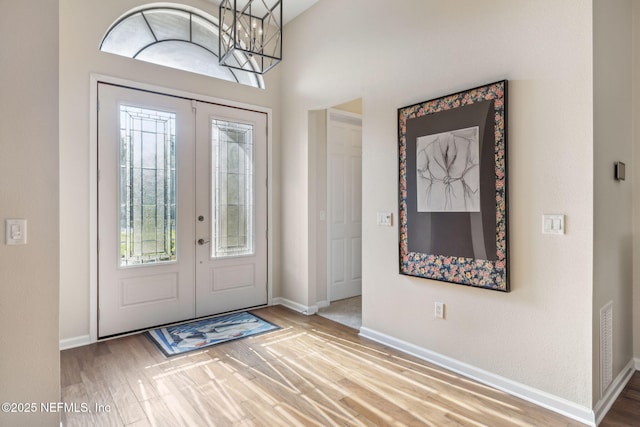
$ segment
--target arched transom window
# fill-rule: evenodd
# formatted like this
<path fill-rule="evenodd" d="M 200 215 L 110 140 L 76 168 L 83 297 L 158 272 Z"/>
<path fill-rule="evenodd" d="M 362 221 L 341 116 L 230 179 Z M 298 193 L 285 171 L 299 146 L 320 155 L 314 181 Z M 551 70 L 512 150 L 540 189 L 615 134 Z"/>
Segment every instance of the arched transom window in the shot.
<path fill-rule="evenodd" d="M 181 5 L 161 6 L 149 5 L 130 11 L 111 25 L 101 43 L 100 50 L 177 69 L 188 71 L 264 89 L 263 77 L 255 73 L 228 68 L 218 63 L 219 44 L 218 40 L 219 34 L 218 19 L 199 10 Z"/>

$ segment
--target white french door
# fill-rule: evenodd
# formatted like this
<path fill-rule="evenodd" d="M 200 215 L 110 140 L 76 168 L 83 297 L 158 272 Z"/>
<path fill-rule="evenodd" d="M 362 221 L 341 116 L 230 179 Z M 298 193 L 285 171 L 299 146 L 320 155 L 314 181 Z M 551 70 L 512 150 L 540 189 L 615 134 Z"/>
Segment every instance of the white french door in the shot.
<path fill-rule="evenodd" d="M 109 85 L 100 84 L 98 90 L 99 107 L 98 120 L 98 304 L 98 336 L 102 337 L 193 317 L 195 304 L 194 276 L 195 236 L 192 224 L 194 213 L 194 186 L 193 161 L 195 153 L 195 134 L 191 101 Z"/>
<path fill-rule="evenodd" d="M 174 322 L 260 305 L 267 304 L 267 253 L 266 230 L 267 200 L 266 183 L 267 167 L 266 114 L 101 83 L 98 87 L 98 283 L 98 338 Z"/>
<path fill-rule="evenodd" d="M 197 190 L 196 213 L 197 218 L 196 227 L 197 246 L 196 251 L 196 317 L 248 307 L 267 304 L 267 167 L 266 114 L 207 103 L 197 103 L 196 131 L 198 138 L 196 152 Z"/>

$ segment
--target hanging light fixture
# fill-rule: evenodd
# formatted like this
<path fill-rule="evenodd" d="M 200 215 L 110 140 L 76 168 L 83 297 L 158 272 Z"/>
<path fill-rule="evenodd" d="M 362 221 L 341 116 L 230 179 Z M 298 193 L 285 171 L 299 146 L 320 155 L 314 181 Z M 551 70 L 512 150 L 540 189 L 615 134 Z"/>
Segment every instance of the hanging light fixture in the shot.
<path fill-rule="evenodd" d="M 220 28 L 219 47 L 219 64 L 232 68 L 262 74 L 267 72 L 281 61 L 282 57 L 282 0 L 223 0 L 219 7 Z"/>

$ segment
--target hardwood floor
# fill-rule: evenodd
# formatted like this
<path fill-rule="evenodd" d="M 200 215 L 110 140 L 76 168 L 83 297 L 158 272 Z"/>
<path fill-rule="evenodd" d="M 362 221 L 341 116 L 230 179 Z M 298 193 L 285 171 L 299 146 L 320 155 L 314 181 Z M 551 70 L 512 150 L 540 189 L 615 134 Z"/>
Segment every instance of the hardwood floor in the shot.
<path fill-rule="evenodd" d="M 599 427 L 623 427 L 640 426 L 640 371 L 636 371 L 627 385 L 601 423 Z"/>
<path fill-rule="evenodd" d="M 318 316 L 305 316 L 277 306 L 253 311 L 258 315 L 281 326 L 280 330 L 166 359 L 144 335 L 129 336 L 61 352 L 62 396 L 64 402 L 86 405 L 88 411 L 62 412 L 63 426 L 333 426 L 362 426 L 385 425 L 414 426 L 581 426 L 581 424 L 552 412 L 360 337 L 355 330 Z M 630 391 L 636 401 L 629 407 L 637 411 L 639 387 Z"/>

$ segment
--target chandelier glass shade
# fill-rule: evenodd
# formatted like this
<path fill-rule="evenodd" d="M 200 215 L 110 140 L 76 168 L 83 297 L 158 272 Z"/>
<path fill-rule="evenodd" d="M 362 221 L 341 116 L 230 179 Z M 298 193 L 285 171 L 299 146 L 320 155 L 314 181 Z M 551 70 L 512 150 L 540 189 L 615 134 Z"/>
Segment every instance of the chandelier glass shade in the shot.
<path fill-rule="evenodd" d="M 264 74 L 280 62 L 282 58 L 282 0 L 223 0 L 219 7 L 220 30 L 219 45 L 219 63 L 224 66 L 260 74 Z"/>

